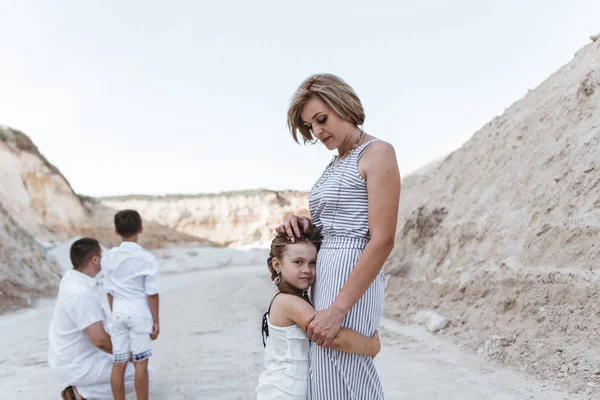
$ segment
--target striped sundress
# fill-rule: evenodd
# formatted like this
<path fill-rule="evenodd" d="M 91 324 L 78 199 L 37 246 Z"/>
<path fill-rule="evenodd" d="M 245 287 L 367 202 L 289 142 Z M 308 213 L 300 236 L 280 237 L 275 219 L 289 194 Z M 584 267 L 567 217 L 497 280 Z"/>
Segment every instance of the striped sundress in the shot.
<path fill-rule="evenodd" d="M 358 161 L 367 147 L 378 139 L 373 139 L 357 148 L 348 156 L 336 164 L 336 158 L 330 163 L 321 177 L 312 188 L 309 198 L 309 205 L 312 223 L 320 229 L 324 237 L 317 259 L 316 282 L 312 288 L 313 303 L 316 310 L 324 310 L 331 305 L 351 273 L 369 240 L 367 184 L 358 171 Z M 312 343 L 310 353 L 310 399 L 315 400 L 372 400 L 383 399 L 383 392 L 378 374 L 371 356 L 346 353 L 331 348 L 325 349 Z M 383 269 L 365 293 L 348 313 L 342 326 L 371 337 L 379 324 L 383 313 L 385 281 Z"/>

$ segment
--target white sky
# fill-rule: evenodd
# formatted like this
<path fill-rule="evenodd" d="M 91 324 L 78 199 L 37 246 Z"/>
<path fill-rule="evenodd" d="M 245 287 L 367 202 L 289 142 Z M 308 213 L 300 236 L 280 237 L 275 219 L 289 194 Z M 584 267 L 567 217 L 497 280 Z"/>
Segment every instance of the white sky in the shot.
<path fill-rule="evenodd" d="M 589 42 L 589 36 L 600 31 L 600 0 L 413 1 L 124 1 L 0 1 L 0 122 L 25 132 L 34 140 L 44 155 L 62 171 L 77 192 L 92 196 L 137 194 L 196 193 L 258 188 L 309 190 L 333 154 L 321 146 L 297 146 L 286 131 L 286 111 L 289 98 L 302 80 L 314 72 L 336 73 L 354 87 L 367 111 L 366 131 L 395 145 L 403 175 L 459 146 L 479 128 L 572 59 L 574 53 Z"/>

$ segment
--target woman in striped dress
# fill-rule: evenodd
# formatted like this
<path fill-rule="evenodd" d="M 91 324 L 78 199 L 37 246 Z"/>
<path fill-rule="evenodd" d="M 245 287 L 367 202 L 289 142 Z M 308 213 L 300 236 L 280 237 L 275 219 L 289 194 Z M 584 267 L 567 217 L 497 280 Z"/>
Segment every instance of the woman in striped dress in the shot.
<path fill-rule="evenodd" d="M 313 224 L 321 229 L 324 238 L 317 260 L 317 276 L 312 291 L 314 305 L 317 312 L 308 327 L 308 333 L 313 343 L 310 354 L 310 391 L 312 400 L 374 400 L 383 398 L 382 387 L 372 358 L 368 356 L 343 353 L 330 347 L 332 340 L 342 326 L 368 336 L 372 336 L 380 321 L 383 310 L 385 281 L 382 266 L 394 246 L 400 191 L 400 176 L 394 150 L 391 145 L 367 134 L 361 128 L 366 117 L 360 100 L 351 87 L 336 75 L 321 74 L 310 77 L 302 83 L 293 96 L 288 112 L 288 125 L 294 139 L 298 142 L 298 132 L 305 143 L 318 140 L 329 150 L 337 150 L 337 154 L 312 189 L 309 198 L 311 219 L 292 215 L 278 230 L 293 239 L 301 237 L 303 231 Z"/>

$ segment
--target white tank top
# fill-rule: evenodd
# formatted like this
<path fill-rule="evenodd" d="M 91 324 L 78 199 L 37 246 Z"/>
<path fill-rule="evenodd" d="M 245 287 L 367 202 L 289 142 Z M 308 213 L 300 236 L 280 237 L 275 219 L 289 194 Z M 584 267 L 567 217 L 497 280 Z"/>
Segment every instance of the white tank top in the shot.
<path fill-rule="evenodd" d="M 264 359 L 265 371 L 260 375 L 258 384 L 256 388 L 257 400 L 289 399 L 300 400 L 306 400 L 308 396 L 309 362 L 309 352 L 310 342 L 305 332 L 297 325 L 282 327 L 272 325 L 267 315 L 269 334 L 267 339 Z"/>

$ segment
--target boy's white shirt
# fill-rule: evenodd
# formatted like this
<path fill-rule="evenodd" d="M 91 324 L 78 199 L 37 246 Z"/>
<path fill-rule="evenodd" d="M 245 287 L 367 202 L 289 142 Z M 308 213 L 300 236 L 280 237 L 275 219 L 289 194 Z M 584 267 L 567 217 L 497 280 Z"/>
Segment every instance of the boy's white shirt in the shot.
<path fill-rule="evenodd" d="M 157 261 L 153 255 L 134 242 L 122 242 L 120 246 L 115 247 L 104 253 L 102 259 L 102 271 L 104 275 L 105 290 L 113 296 L 113 307 L 112 312 L 126 315 L 152 318 L 147 296 L 157 294 L 159 289 L 159 274 Z"/>

